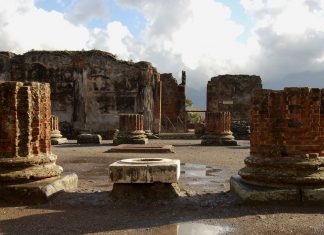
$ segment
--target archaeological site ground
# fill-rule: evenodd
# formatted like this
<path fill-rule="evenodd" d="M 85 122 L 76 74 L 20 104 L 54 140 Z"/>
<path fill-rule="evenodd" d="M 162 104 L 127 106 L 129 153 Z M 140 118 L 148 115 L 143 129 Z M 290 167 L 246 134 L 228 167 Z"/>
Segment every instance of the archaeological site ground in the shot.
<path fill-rule="evenodd" d="M 289 87 L 279 90 L 262 89 L 261 77 L 254 75 L 221 75 L 211 78 L 207 84 L 206 109 L 193 109 L 186 95 L 186 83 L 190 75 L 183 71 L 179 82 L 169 73 L 160 74 L 150 62 L 121 61 L 110 53 L 94 50 L 90 51 L 31 51 L 21 55 L 8 52 L 0 52 L 0 234 L 155 234 L 179 235 L 208 234 L 324 234 L 324 88 Z"/>

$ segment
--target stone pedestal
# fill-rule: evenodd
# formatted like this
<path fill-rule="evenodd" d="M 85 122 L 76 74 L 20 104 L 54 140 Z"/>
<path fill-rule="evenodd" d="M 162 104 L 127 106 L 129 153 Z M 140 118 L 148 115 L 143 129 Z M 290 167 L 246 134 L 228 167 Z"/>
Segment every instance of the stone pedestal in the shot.
<path fill-rule="evenodd" d="M 62 144 L 67 142 L 68 140 L 62 136 L 60 131 L 59 130 L 59 126 L 58 117 L 53 115 L 51 117 L 51 144 L 54 145 Z"/>
<path fill-rule="evenodd" d="M 109 166 L 109 181 L 114 183 L 112 194 L 114 197 L 123 198 L 131 198 L 136 197 L 143 198 L 170 198 L 177 197 L 180 192 L 177 183 L 180 176 L 180 160 L 161 158 L 136 158 L 132 159 L 125 159 L 114 163 Z"/>
<path fill-rule="evenodd" d="M 206 112 L 205 120 L 206 124 L 206 133 L 202 137 L 201 145 L 206 145 L 223 146 L 221 145 L 230 146 L 234 146 L 238 144 L 235 140 L 230 128 L 231 120 L 231 116 L 230 112 Z"/>
<path fill-rule="evenodd" d="M 279 198 L 283 200 L 291 197 L 284 198 L 278 194 L 286 191 L 291 195 L 294 191 L 296 200 L 307 201 L 324 201 L 323 190 L 324 192 L 324 172 L 322 167 L 324 163 L 324 96 L 324 89 L 294 88 L 286 88 L 282 91 L 276 91 L 259 89 L 253 92 L 252 101 L 253 105 L 252 112 L 251 153 L 245 160 L 245 167 L 239 171 L 239 177 L 232 177 L 231 184 L 232 191 L 238 195 L 242 200 L 249 201 L 275 201 Z M 246 194 L 247 189 L 254 188 L 253 193 Z M 257 197 L 263 194 L 265 189 L 268 193 L 266 197 Z"/>
<path fill-rule="evenodd" d="M 148 139 L 143 129 L 144 125 L 144 119 L 143 115 L 137 114 L 123 114 L 119 116 L 119 131 L 117 137 L 113 140 L 113 144 L 115 145 L 124 144 L 146 144 L 148 143 Z"/>
<path fill-rule="evenodd" d="M 81 134 L 77 136 L 77 143 L 80 144 L 101 144 L 102 140 L 102 139 L 101 135 L 93 134 Z"/>
<path fill-rule="evenodd" d="M 5 82 L 0 84 L 0 183 L 1 187 L 0 199 L 13 200 L 30 201 L 34 191 L 41 183 L 44 188 L 44 180 L 50 180 L 52 185 L 57 180 L 65 180 L 59 176 L 63 171 L 62 167 L 55 164 L 57 156 L 51 153 L 51 133 L 50 118 L 51 114 L 50 105 L 50 84 L 40 83 Z M 52 193 L 45 194 L 39 191 L 40 196 L 46 198 L 59 190 L 64 190 L 64 186 L 56 190 L 53 189 Z M 19 187 L 25 194 L 16 193 L 13 189 Z M 77 176 L 73 173 L 74 182 L 77 182 Z M 71 186 L 77 187 L 76 183 Z"/>

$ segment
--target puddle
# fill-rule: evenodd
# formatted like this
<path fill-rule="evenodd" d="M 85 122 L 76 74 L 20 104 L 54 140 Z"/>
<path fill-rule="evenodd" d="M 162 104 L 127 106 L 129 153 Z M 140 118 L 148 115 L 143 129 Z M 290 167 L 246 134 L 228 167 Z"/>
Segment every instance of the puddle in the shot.
<path fill-rule="evenodd" d="M 187 176 L 198 177 L 212 176 L 216 176 L 217 174 L 217 172 L 221 172 L 223 170 L 221 169 L 213 168 L 209 166 L 197 164 L 186 163 L 182 163 L 181 166 L 181 174 L 183 174 Z"/>
<path fill-rule="evenodd" d="M 199 223 L 181 223 L 177 224 L 172 224 L 154 228 L 150 229 L 152 232 L 152 234 L 160 235 L 164 234 L 173 235 L 198 235 L 196 234 L 203 235 L 216 235 L 227 234 L 234 231 L 234 228 L 227 226 L 214 225 L 210 225 Z"/>
<path fill-rule="evenodd" d="M 219 183 L 223 183 L 227 182 L 231 175 L 228 173 L 226 169 L 215 168 L 205 165 L 197 164 L 185 163 L 181 163 L 181 173 L 180 177 L 185 181 L 190 184 L 202 184 Z"/>

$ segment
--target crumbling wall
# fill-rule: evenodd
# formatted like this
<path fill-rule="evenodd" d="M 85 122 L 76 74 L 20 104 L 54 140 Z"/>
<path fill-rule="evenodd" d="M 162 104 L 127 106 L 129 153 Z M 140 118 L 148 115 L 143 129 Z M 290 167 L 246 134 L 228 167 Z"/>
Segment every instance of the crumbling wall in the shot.
<path fill-rule="evenodd" d="M 15 56 L 15 54 L 10 52 L 0 52 L 0 72 L 1 70 L 0 77 L 0 81 L 5 81 L 10 79 L 10 71 L 11 66 L 10 62 L 11 58 Z"/>
<path fill-rule="evenodd" d="M 0 78 L 3 80 L 47 82 L 51 84 L 52 100 L 52 113 L 59 117 L 62 132 L 67 135 L 81 131 L 87 131 L 104 134 L 113 129 L 117 129 L 119 125 L 119 121 L 118 114 L 125 113 L 140 113 L 144 114 L 144 123 L 145 129 L 159 132 L 159 125 L 155 124 L 160 122 L 160 80 L 159 75 L 154 67 L 149 62 L 141 62 L 135 63 L 117 60 L 115 56 L 101 51 L 93 50 L 91 51 L 31 51 L 24 54 L 11 57 L 5 56 L 7 60 L 0 60 L 1 61 L 10 61 L 10 66 L 4 66 L 0 67 Z M 4 75 L 9 73 L 11 76 Z"/>
<path fill-rule="evenodd" d="M 161 120 L 165 131 L 173 131 L 174 127 L 178 130 L 184 130 L 185 106 L 185 101 L 186 97 L 185 93 L 186 77 L 185 71 L 182 71 L 182 80 L 181 84 L 178 84 L 177 80 L 173 77 L 171 73 L 165 73 L 160 75 L 162 83 L 162 116 Z"/>
<path fill-rule="evenodd" d="M 253 75 L 252 76 L 246 75 L 219 75 L 219 76 L 211 78 L 207 85 L 207 111 L 212 112 L 229 111 L 232 115 L 232 120 L 250 121 L 251 119 L 250 110 L 251 112 L 251 98 L 252 90 L 256 88 L 262 88 L 261 77 Z"/>

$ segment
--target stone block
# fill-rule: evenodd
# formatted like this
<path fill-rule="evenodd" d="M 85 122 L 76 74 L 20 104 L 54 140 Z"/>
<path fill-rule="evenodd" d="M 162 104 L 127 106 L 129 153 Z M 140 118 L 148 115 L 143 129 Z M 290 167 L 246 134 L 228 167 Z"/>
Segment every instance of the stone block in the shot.
<path fill-rule="evenodd" d="M 298 187 L 290 188 L 275 188 L 265 187 L 247 184 L 242 181 L 240 176 L 232 176 L 230 180 L 230 188 L 231 192 L 235 194 L 243 203 L 256 202 L 269 202 L 292 201 L 296 202 L 300 201 L 300 195 Z"/>
<path fill-rule="evenodd" d="M 144 146 L 134 145 L 120 144 L 122 145 L 115 146 L 108 150 L 108 152 L 115 152 L 120 153 L 118 152 L 135 153 L 174 153 L 172 145 L 154 146 Z"/>
<path fill-rule="evenodd" d="M 67 138 L 51 138 L 51 144 L 53 145 L 57 145 L 61 144 L 66 143 L 68 142 Z"/>
<path fill-rule="evenodd" d="M 47 202 L 50 197 L 59 192 L 64 191 L 72 190 L 77 188 L 78 177 L 75 173 L 71 172 L 64 172 L 59 176 L 26 183 L 5 185 L 5 184 L 0 185 L 0 199 L 8 202 L 12 202 L 17 203 L 15 202 L 28 203 L 40 203 Z"/>
<path fill-rule="evenodd" d="M 152 184 L 142 183 L 137 184 L 129 183 L 115 183 L 111 192 L 112 197 L 118 199 L 141 200 L 148 198 L 151 199 L 170 199 L 175 198 L 180 196 L 181 192 L 179 187 L 177 183 L 150 183 Z"/>
<path fill-rule="evenodd" d="M 109 178 L 111 182 L 116 183 L 153 183 L 157 182 L 164 183 L 176 183 L 180 176 L 180 160 L 161 158 L 136 158 L 132 159 L 125 159 L 114 163 L 109 166 Z"/>
<path fill-rule="evenodd" d="M 81 134 L 77 136 L 77 143 L 80 144 L 101 144 L 102 140 L 102 137 L 100 135 L 94 134 Z"/>
<path fill-rule="evenodd" d="M 301 189 L 302 199 L 303 202 L 311 202 L 309 203 L 316 202 L 323 202 L 324 200 L 324 187 L 322 188 L 307 188 L 305 187 Z"/>

